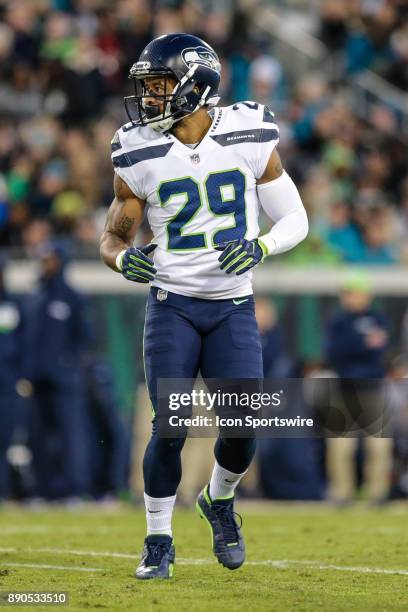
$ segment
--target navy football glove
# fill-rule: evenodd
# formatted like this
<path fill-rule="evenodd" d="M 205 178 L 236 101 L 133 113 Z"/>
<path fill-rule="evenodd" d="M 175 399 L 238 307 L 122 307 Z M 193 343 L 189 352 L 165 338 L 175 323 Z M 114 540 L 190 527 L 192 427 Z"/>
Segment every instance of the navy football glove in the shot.
<path fill-rule="evenodd" d="M 228 274 L 235 272 L 236 276 L 243 274 L 259 263 L 263 261 L 266 253 L 257 239 L 250 240 L 240 239 L 218 245 L 214 248 L 222 252 L 219 258 L 221 264 L 220 268 Z"/>
<path fill-rule="evenodd" d="M 142 248 L 136 248 L 132 247 L 127 249 L 123 254 L 120 263 L 118 267 L 125 278 L 134 282 L 143 283 L 148 283 L 153 280 L 157 271 L 152 260 L 146 256 L 155 249 L 157 245 L 155 244 L 150 244 Z"/>

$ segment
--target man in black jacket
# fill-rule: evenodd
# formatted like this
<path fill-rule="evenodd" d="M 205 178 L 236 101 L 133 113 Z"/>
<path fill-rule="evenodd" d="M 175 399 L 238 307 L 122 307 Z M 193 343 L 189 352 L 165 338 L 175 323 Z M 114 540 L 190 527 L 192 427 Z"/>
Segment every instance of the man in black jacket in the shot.
<path fill-rule="evenodd" d="M 27 329 L 25 336 L 25 356 L 24 375 L 33 383 L 34 399 L 29 427 L 36 486 L 35 495 L 47 499 L 65 499 L 79 496 L 86 492 L 89 485 L 86 436 L 87 428 L 83 366 L 83 354 L 89 344 L 90 334 L 84 299 L 66 281 L 64 271 L 68 256 L 62 245 L 55 242 L 42 245 L 38 251 L 42 270 L 39 287 L 26 301 Z"/>
<path fill-rule="evenodd" d="M 10 468 L 7 458 L 7 451 L 11 444 L 14 432 L 20 416 L 20 406 L 16 390 L 21 364 L 21 337 L 22 319 L 20 305 L 6 290 L 4 279 L 4 270 L 6 263 L 6 257 L 0 253 L 0 375 L 0 500 L 10 497 Z"/>

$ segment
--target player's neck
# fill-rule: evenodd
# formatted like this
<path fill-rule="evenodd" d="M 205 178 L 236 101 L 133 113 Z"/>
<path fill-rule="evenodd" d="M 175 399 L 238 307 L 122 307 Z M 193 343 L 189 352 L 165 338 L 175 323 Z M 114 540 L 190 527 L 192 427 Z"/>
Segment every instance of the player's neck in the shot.
<path fill-rule="evenodd" d="M 212 119 L 208 114 L 206 109 L 201 109 L 177 123 L 172 130 L 173 135 L 184 144 L 192 144 L 200 142 L 204 137 L 208 131 L 212 123 Z"/>

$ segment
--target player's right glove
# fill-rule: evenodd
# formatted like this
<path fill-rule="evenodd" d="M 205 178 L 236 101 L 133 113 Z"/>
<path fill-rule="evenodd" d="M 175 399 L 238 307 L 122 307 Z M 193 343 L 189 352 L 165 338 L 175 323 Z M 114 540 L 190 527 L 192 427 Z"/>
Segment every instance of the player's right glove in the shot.
<path fill-rule="evenodd" d="M 140 283 L 148 283 L 152 281 L 157 271 L 152 260 L 147 255 L 153 251 L 158 246 L 155 244 L 150 244 L 145 247 L 141 248 L 132 247 L 120 252 L 116 259 L 116 267 L 127 280 Z"/>

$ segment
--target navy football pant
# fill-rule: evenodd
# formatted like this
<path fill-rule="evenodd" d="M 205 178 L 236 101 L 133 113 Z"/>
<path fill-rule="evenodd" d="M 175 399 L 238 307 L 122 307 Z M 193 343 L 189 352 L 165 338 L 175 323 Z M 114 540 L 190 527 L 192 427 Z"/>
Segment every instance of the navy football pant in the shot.
<path fill-rule="evenodd" d="M 165 300 L 157 300 L 158 288 L 151 288 L 147 305 L 144 338 L 144 355 L 146 379 L 153 410 L 157 410 L 157 379 L 162 378 L 181 378 L 194 379 L 200 370 L 203 378 L 228 378 L 232 379 L 255 378 L 261 379 L 263 375 L 261 345 L 254 312 L 254 297 L 237 298 L 235 305 L 232 299 L 214 300 L 192 298 L 168 292 Z M 159 438 L 153 418 L 153 432 L 144 457 L 143 468 L 146 494 L 153 497 L 167 497 L 175 494 L 181 478 L 181 452 L 185 438 Z M 224 468 L 235 473 L 242 473 L 249 467 L 255 452 L 255 439 L 226 438 L 218 437 L 214 450 L 216 460 Z"/>

